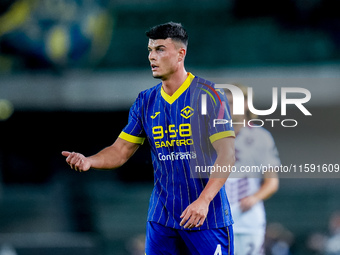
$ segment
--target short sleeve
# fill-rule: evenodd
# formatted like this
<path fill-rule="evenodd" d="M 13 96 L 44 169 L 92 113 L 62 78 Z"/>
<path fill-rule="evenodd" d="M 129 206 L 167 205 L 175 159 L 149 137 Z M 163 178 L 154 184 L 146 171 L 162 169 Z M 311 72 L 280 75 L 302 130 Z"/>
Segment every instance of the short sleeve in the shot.
<path fill-rule="evenodd" d="M 209 134 L 209 138 L 211 143 L 215 142 L 217 140 L 227 137 L 236 137 L 231 123 L 231 118 L 229 105 L 225 94 L 223 90 L 219 89 L 214 90 L 212 94 L 207 99 L 207 104 L 209 120 L 208 123 Z"/>
<path fill-rule="evenodd" d="M 133 143 L 139 144 L 143 144 L 143 143 L 145 139 L 145 134 L 143 126 L 142 118 L 143 114 L 143 98 L 141 93 L 140 93 L 137 98 L 136 100 L 130 109 L 129 114 L 128 124 L 124 128 L 119 136 L 120 138 L 130 142 Z"/>

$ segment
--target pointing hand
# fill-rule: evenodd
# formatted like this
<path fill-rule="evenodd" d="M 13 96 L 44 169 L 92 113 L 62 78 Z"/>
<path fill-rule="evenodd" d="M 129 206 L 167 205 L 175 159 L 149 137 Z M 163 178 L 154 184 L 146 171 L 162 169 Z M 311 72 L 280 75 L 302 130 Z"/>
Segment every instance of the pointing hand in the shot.
<path fill-rule="evenodd" d="M 63 156 L 67 157 L 66 160 L 66 161 L 70 166 L 73 169 L 80 172 L 89 170 L 91 166 L 91 163 L 89 159 L 87 158 L 82 154 L 74 152 L 63 151 L 62 154 Z"/>

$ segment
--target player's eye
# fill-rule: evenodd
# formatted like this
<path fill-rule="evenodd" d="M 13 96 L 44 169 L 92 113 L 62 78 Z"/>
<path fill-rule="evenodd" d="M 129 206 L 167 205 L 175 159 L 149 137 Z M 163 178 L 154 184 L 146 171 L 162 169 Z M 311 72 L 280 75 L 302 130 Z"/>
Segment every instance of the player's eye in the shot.
<path fill-rule="evenodd" d="M 161 48 L 157 48 L 158 53 L 159 52 L 162 52 L 166 50 L 162 47 Z"/>

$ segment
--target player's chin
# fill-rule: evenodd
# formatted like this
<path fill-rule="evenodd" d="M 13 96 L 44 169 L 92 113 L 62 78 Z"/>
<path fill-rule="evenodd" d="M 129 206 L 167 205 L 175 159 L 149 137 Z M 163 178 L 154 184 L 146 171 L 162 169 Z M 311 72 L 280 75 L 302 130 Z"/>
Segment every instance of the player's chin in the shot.
<path fill-rule="evenodd" d="M 157 79 L 162 79 L 163 77 L 164 76 L 160 74 L 157 72 L 152 72 L 153 77 Z"/>
<path fill-rule="evenodd" d="M 154 75 L 153 73 L 153 77 L 157 79 L 162 79 L 163 76 L 159 75 Z"/>

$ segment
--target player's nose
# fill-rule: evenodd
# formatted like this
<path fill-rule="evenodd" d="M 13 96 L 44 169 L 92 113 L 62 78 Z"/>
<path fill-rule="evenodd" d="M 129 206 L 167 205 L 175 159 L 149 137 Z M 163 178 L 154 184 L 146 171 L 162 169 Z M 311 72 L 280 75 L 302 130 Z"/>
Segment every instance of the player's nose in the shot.
<path fill-rule="evenodd" d="M 149 53 L 148 57 L 149 61 L 157 59 L 156 58 L 154 51 L 151 50 Z"/>

